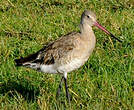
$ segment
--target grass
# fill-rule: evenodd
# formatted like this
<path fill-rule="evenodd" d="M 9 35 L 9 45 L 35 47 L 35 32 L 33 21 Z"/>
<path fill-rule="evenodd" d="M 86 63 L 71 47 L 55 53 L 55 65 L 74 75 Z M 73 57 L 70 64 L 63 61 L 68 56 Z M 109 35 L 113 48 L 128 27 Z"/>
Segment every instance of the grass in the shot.
<path fill-rule="evenodd" d="M 1 0 L 0 3 L 0 109 L 3 110 L 34 110 L 38 109 L 45 110 L 55 110 L 61 110 L 65 109 L 72 110 L 80 109 L 85 110 L 130 110 L 134 109 L 134 4 L 133 0 L 98 0 L 62 0 L 58 1 L 42 0 Z M 57 75 L 43 74 L 30 69 L 21 67 L 19 68 L 15 67 L 14 59 L 33 53 L 42 48 L 45 43 L 54 40 L 67 33 L 72 31 L 79 31 L 79 26 L 80 18 L 81 14 L 85 9 L 89 9 L 95 12 L 98 18 L 98 21 L 110 31 L 119 38 L 123 40 L 123 43 L 119 43 L 119 42 L 112 39 L 101 31 L 93 27 L 97 40 L 96 48 L 88 61 L 84 66 L 79 69 L 68 74 L 68 79 L 69 91 L 72 98 L 70 107 L 66 100 L 65 93 L 65 89 L 63 88 L 61 96 L 57 101 L 56 96 L 56 92 L 61 76 Z"/>

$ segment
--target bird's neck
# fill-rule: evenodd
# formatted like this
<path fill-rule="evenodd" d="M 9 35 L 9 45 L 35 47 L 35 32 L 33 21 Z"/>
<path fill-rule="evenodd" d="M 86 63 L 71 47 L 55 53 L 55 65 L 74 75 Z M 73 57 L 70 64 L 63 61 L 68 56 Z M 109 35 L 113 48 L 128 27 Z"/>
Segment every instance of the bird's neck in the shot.
<path fill-rule="evenodd" d="M 92 28 L 92 27 L 85 23 L 80 23 L 80 30 L 81 34 L 85 36 L 86 35 L 90 35 L 88 34 L 93 33 Z"/>
<path fill-rule="evenodd" d="M 80 27 L 81 38 L 87 41 L 88 42 L 90 42 L 90 45 L 94 47 L 95 47 L 96 39 L 94 33 L 92 29 L 92 27 L 87 24 L 82 24 L 81 22 Z"/>
<path fill-rule="evenodd" d="M 88 51 L 88 55 L 90 55 L 95 47 L 96 41 L 96 39 L 94 33 L 92 29 L 92 27 L 87 24 L 82 24 L 81 22 L 80 27 L 80 32 L 82 41 L 84 41 L 84 46 L 85 44 Z"/>

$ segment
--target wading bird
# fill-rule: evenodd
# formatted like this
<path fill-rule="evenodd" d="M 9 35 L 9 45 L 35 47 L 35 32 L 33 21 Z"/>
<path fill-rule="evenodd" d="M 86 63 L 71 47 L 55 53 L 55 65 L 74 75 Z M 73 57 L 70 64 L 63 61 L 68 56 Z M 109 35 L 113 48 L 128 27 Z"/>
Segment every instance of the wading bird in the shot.
<path fill-rule="evenodd" d="M 86 10 L 82 13 L 81 17 L 80 26 L 80 32 L 73 32 L 68 34 L 61 37 L 55 41 L 50 43 L 40 50 L 35 53 L 28 56 L 24 58 L 16 59 L 15 61 L 17 66 L 23 66 L 27 67 L 40 71 L 44 73 L 58 74 L 62 75 L 61 81 L 57 92 L 57 95 L 58 97 L 61 90 L 61 87 L 63 80 L 65 84 L 66 96 L 69 102 L 70 102 L 67 83 L 67 73 L 79 68 L 86 62 L 93 51 L 94 47 L 95 49 L 96 39 L 94 33 L 92 29 L 92 26 L 96 26 L 102 30 L 113 38 L 114 38 L 120 42 L 121 42 L 119 39 L 112 34 L 99 24 L 96 20 L 96 15 L 91 11 Z"/>

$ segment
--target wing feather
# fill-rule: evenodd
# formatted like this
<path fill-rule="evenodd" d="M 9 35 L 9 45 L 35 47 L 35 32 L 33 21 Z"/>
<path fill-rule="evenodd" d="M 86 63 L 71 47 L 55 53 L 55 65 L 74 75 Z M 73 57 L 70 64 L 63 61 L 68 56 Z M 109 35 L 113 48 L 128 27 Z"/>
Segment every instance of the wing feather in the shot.
<path fill-rule="evenodd" d="M 73 50 L 74 46 L 75 46 L 73 42 L 75 40 L 75 36 L 76 38 L 78 34 L 79 36 L 79 34 L 75 32 L 71 32 L 73 33 L 70 33 L 64 36 L 59 38 L 59 39 L 54 42 L 49 43 L 48 45 L 44 46 L 44 48 L 43 48 L 37 52 L 28 56 L 24 58 L 16 59 L 15 61 L 18 66 L 20 66 L 24 63 L 30 62 L 31 63 L 35 63 L 44 64 L 48 65 L 56 63 L 55 62 L 55 60 L 57 60 L 61 58 L 66 56 L 67 54 Z"/>

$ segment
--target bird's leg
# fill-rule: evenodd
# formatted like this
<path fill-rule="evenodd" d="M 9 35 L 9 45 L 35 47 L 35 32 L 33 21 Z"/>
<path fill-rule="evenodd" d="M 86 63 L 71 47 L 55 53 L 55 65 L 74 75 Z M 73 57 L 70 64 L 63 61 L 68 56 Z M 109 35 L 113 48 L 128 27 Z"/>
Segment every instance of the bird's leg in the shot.
<path fill-rule="evenodd" d="M 67 99 L 70 104 L 70 98 L 68 90 L 67 82 L 67 78 L 64 77 L 65 86 L 66 94 Z"/>
<path fill-rule="evenodd" d="M 56 96 L 57 98 L 60 94 L 62 86 L 62 82 L 64 78 L 62 75 L 62 77 L 59 85 Z"/>

